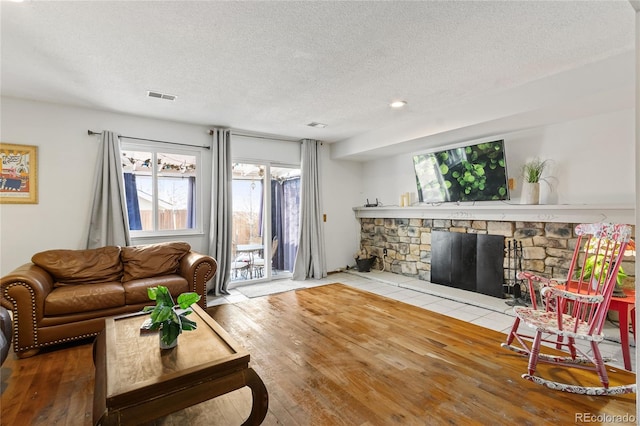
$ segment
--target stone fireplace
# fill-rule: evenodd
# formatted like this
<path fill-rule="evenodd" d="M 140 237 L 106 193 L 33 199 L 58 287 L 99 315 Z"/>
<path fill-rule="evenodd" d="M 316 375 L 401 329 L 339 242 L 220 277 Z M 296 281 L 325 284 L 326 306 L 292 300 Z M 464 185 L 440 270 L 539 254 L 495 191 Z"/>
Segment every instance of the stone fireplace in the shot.
<path fill-rule="evenodd" d="M 619 220 L 607 220 L 600 215 L 599 221 L 585 216 L 584 221 L 558 222 L 561 218 L 556 215 L 537 214 L 539 220 L 502 220 L 408 217 L 376 217 L 376 209 L 356 208 L 356 215 L 360 221 L 360 245 L 370 253 L 384 259 L 386 271 L 432 282 L 433 237 L 435 231 L 469 234 L 496 235 L 504 237 L 504 250 L 510 241 L 517 240 L 522 244 L 522 269 L 534 272 L 547 277 L 566 278 L 576 240 L 574 229 L 578 223 L 604 221 L 628 223 L 633 221 Z M 427 216 L 429 208 L 410 209 L 387 208 L 381 216 Z M 628 276 L 622 286 L 633 288 L 635 284 L 635 257 L 629 257 L 623 262 L 622 267 Z M 514 274 L 509 270 L 516 265 L 509 265 L 508 258 L 504 257 L 502 268 L 503 284 Z M 433 216 L 461 216 L 453 212 L 437 213 Z M 468 216 L 482 216 L 482 211 L 478 214 L 464 214 Z M 576 218 L 576 215 L 569 215 L 565 218 Z M 383 256 L 385 248 L 387 255 Z"/>

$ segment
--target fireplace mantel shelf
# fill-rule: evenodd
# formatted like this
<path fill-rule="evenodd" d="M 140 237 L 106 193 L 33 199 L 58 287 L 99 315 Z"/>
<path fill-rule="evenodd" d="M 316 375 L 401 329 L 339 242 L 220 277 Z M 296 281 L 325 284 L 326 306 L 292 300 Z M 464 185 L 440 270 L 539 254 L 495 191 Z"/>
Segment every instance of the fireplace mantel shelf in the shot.
<path fill-rule="evenodd" d="M 473 220 L 544 222 L 574 223 L 605 222 L 635 224 L 635 206 L 629 205 L 525 205 L 505 203 L 473 205 L 465 204 L 446 203 L 438 205 L 423 205 L 407 207 L 390 206 L 370 207 L 353 207 L 356 218 L 410 218 L 433 219 Z"/>

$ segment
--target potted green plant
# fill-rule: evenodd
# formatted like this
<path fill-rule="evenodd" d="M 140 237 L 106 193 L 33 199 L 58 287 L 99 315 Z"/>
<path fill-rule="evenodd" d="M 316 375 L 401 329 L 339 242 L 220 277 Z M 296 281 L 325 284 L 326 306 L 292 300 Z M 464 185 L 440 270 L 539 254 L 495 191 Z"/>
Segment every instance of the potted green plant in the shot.
<path fill-rule="evenodd" d="M 604 259 L 604 255 L 596 252 L 596 244 L 592 243 L 586 250 L 589 255 L 585 261 L 583 279 L 585 280 L 589 280 L 593 277 L 598 277 L 602 274 L 606 275 L 610 264 Z M 619 267 L 616 277 L 616 284 L 613 295 L 615 297 L 626 297 L 626 295 L 622 289 L 622 281 L 628 276 L 624 271 L 622 267 Z M 630 240 L 625 251 L 625 256 L 635 256 L 635 240 Z M 579 277 L 581 273 L 581 270 L 576 271 L 576 276 Z"/>
<path fill-rule="evenodd" d="M 521 204 L 539 204 L 540 188 L 540 180 L 542 180 L 542 175 L 548 164 L 548 160 L 542 160 L 538 158 L 535 158 L 525 163 L 522 170 L 524 179 L 521 197 Z"/>
<path fill-rule="evenodd" d="M 148 297 L 156 302 L 156 306 L 146 306 L 142 309 L 145 313 L 151 311 L 150 318 L 149 330 L 159 330 L 161 349 L 168 349 L 176 346 L 178 337 L 184 330 L 189 331 L 197 328 L 197 323 L 185 317 L 193 312 L 189 307 L 200 300 L 200 295 L 193 292 L 182 293 L 177 297 L 177 306 L 166 286 L 148 287 Z"/>
<path fill-rule="evenodd" d="M 604 255 L 595 255 L 595 254 L 588 257 L 585 262 L 584 271 L 584 280 L 590 280 L 592 276 L 598 277 L 602 272 L 605 276 L 608 271 L 609 263 L 604 260 Z M 614 297 L 624 297 L 625 295 L 621 288 L 622 280 L 628 276 L 621 267 L 619 267 L 616 278 L 616 286 L 614 290 Z"/>
<path fill-rule="evenodd" d="M 538 158 L 528 161 L 523 167 L 523 174 L 526 182 L 533 183 L 538 183 L 541 179 L 543 173 L 547 165 L 548 160 L 541 160 Z"/>

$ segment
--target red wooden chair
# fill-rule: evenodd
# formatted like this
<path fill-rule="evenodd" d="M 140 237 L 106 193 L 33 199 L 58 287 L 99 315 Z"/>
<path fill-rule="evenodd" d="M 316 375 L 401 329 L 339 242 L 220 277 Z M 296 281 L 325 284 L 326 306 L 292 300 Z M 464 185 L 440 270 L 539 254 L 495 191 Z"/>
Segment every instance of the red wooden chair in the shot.
<path fill-rule="evenodd" d="M 528 370 L 522 377 L 550 388 L 579 394 L 600 395 L 611 395 L 636 392 L 636 384 L 610 387 L 604 362 L 612 360 L 602 357 L 598 345 L 604 338 L 602 330 L 605 323 L 610 300 L 616 283 L 617 274 L 627 245 L 631 237 L 631 228 L 625 225 L 598 223 L 577 225 L 575 232 L 578 237 L 566 280 L 562 283 L 528 273 L 522 273 L 521 278 L 527 279 L 532 300 L 532 307 L 514 306 L 516 318 L 506 341 L 502 346 L 529 357 Z M 538 362 L 552 363 L 559 366 L 594 370 L 598 375 L 603 387 L 596 387 L 552 381 L 535 375 Z M 541 351 L 548 346 L 565 351 L 565 356 Z M 540 285 L 541 306 L 536 305 L 535 284 Z M 576 345 L 576 340 L 588 342 L 588 350 Z M 524 324 L 529 330 L 522 331 Z"/>

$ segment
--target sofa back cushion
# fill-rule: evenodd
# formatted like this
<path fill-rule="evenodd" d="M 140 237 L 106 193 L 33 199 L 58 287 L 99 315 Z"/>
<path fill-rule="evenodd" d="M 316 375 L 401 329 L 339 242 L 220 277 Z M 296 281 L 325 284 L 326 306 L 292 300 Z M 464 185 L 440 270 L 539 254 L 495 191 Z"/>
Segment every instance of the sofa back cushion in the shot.
<path fill-rule="evenodd" d="M 122 281 L 125 282 L 136 279 L 140 279 L 176 273 L 179 267 L 180 261 L 191 249 L 190 245 L 185 242 L 168 242 L 155 244 L 126 247 L 122 247 L 121 258 L 124 270 Z"/>
<path fill-rule="evenodd" d="M 60 249 L 41 252 L 34 255 L 31 259 L 33 263 L 42 268 L 52 275 L 57 285 L 74 284 L 88 284 L 121 281 L 123 269 L 120 257 L 120 247 L 114 246 L 106 246 L 101 248 L 81 250 L 70 250 Z"/>

